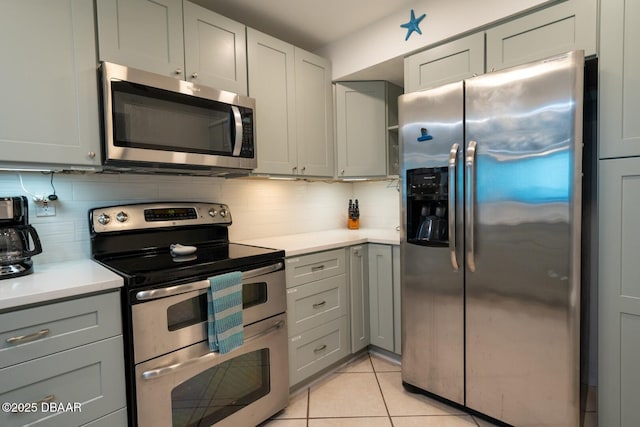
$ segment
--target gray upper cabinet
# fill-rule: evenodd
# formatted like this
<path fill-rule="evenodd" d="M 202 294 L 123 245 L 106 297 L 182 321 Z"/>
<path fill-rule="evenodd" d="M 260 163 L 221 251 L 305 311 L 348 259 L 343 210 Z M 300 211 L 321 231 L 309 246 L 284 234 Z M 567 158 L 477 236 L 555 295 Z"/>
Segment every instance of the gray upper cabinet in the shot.
<path fill-rule="evenodd" d="M 195 83 L 226 90 L 243 95 L 247 94 L 246 26 L 192 3 L 184 1 L 184 38 L 186 79 Z"/>
<path fill-rule="evenodd" d="M 485 69 L 485 55 L 484 50 L 485 46 L 484 33 L 476 33 L 433 48 L 428 49 L 405 58 L 404 65 L 404 84 L 406 93 L 422 90 L 465 79 L 471 77 L 475 74 L 483 74 Z"/>
<path fill-rule="evenodd" d="M 178 78 L 184 78 L 184 49 L 182 0 L 96 0 L 99 48 L 99 55 L 101 60 L 128 66 Z"/>
<path fill-rule="evenodd" d="M 296 132 L 298 151 L 298 174 L 308 176 L 333 177 L 335 168 L 333 109 L 333 94 L 331 84 L 331 65 L 329 60 L 295 47 L 296 112 Z"/>
<path fill-rule="evenodd" d="M 397 99 L 403 89 L 385 81 L 338 82 L 335 87 L 336 99 L 336 130 L 337 178 L 368 177 L 381 177 L 398 174 L 399 163 Z"/>
<path fill-rule="evenodd" d="M 82 0 L 32 2 L 16 1 L 0 1 L 0 47 L 4 66 L 0 72 L 0 91 L 2 98 L 0 105 L 0 163 L 6 166 L 12 166 L 28 164 L 34 167 L 49 167 L 53 169 L 100 168 L 100 144 L 96 65 L 95 34 L 93 2 Z"/>
<path fill-rule="evenodd" d="M 487 71 L 497 70 L 574 50 L 583 49 L 586 56 L 596 54 L 596 41 L 597 33 L 596 28 L 597 4 L 596 0 L 568 0 L 508 22 L 491 28 L 486 31 L 486 67 Z"/>
<path fill-rule="evenodd" d="M 337 170 L 339 178 L 366 176 L 386 176 L 386 113 L 385 84 L 381 81 L 364 81 L 362 82 L 343 82 L 336 85 L 336 135 L 337 157 Z"/>
<path fill-rule="evenodd" d="M 97 10 L 99 57 L 103 60 L 189 81 L 240 94 L 247 95 L 246 29 L 244 25 L 194 4 L 181 0 L 96 0 Z"/>
<path fill-rule="evenodd" d="M 294 46 L 270 36 L 257 31 L 251 28 L 247 28 L 247 46 L 249 82 L 249 95 L 256 99 L 256 139 L 259 145 L 257 150 L 258 160 L 258 166 L 255 173 L 293 174 L 297 166 L 296 135 L 295 76 Z"/>
<path fill-rule="evenodd" d="M 602 7 L 600 13 L 599 96 L 599 152 L 600 158 L 640 156 L 640 85 L 638 81 L 640 74 L 640 57 L 638 53 L 640 46 L 640 2 L 634 1 L 612 0 Z"/>
<path fill-rule="evenodd" d="M 325 59 L 255 30 L 247 28 L 247 41 L 249 95 L 256 99 L 256 121 L 258 166 L 254 172 L 260 174 L 267 174 L 318 177 L 332 177 L 334 173 L 333 114 L 330 62 Z"/>

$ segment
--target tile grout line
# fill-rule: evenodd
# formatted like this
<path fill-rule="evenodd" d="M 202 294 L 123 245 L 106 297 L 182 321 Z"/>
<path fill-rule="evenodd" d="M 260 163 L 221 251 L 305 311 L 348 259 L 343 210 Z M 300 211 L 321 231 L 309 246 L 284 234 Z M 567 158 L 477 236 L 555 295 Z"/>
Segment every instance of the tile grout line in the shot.
<path fill-rule="evenodd" d="M 369 362 L 371 363 L 375 378 L 379 388 L 383 402 L 385 406 L 385 409 L 387 413 L 389 421 L 390 421 L 391 427 L 394 427 L 394 424 L 390 414 L 388 406 L 378 377 L 378 372 L 375 367 L 375 366 L 372 361 L 370 353 L 368 353 Z"/>

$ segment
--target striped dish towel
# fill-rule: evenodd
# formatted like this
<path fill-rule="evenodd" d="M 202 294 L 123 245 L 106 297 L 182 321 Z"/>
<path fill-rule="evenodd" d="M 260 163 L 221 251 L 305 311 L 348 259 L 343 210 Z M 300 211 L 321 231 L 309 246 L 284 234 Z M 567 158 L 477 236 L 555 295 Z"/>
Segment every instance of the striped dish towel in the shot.
<path fill-rule="evenodd" d="M 210 285 L 207 292 L 208 312 L 208 340 L 210 350 L 222 353 L 227 353 L 243 344 L 242 290 L 242 272 L 231 272 L 209 278 Z"/>

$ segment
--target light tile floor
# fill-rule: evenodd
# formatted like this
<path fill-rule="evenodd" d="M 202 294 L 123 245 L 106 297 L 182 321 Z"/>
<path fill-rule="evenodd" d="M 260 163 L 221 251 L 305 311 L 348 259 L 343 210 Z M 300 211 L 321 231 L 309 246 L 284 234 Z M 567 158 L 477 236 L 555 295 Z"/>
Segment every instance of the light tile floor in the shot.
<path fill-rule="evenodd" d="M 406 392 L 402 386 L 400 366 L 374 354 L 365 354 L 322 380 L 294 394 L 287 408 L 259 427 L 493 427 L 495 425 L 423 395 Z M 584 426 L 596 426 L 595 412 L 588 414 Z"/>
<path fill-rule="evenodd" d="M 344 366 L 326 378 L 297 393 L 291 397 L 289 406 L 270 420 L 262 424 L 261 427 L 479 427 L 492 427 L 493 425 L 433 399 L 420 395 L 406 392 L 402 386 L 400 366 L 375 355 L 366 354 Z"/>

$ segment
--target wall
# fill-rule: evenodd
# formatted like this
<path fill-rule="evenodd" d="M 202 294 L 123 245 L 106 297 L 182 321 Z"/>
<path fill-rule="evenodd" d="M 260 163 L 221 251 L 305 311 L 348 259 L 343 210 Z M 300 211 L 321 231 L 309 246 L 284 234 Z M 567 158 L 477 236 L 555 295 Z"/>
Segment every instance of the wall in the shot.
<path fill-rule="evenodd" d="M 316 53 L 332 60 L 333 81 L 383 62 L 415 52 L 453 37 L 473 30 L 513 15 L 550 2 L 549 0 L 487 0 L 483 1 L 469 0 L 457 0 L 454 8 L 449 0 L 420 0 L 336 42 L 319 49 Z M 427 15 L 420 24 L 422 35 L 415 33 L 405 42 L 406 30 L 399 26 L 409 21 L 412 7 L 417 18 L 423 13 Z"/>
<path fill-rule="evenodd" d="M 30 221 L 39 233 L 43 247 L 43 253 L 34 257 L 35 265 L 90 257 L 88 222 L 88 210 L 95 207 L 119 204 L 167 200 L 206 201 L 228 203 L 234 222 L 230 228 L 230 240 L 235 241 L 249 238 L 346 228 L 347 207 L 349 198 L 359 198 L 361 205 L 361 222 L 363 227 L 395 227 L 398 223 L 398 195 L 394 185 L 386 182 L 366 183 L 343 183 L 241 179 L 226 180 L 217 178 L 148 175 L 89 174 L 54 174 L 53 183 L 59 200 L 55 202 L 56 217 L 36 217 L 35 205 L 31 200 L 29 206 Z M 0 196 L 10 196 L 35 194 L 48 195 L 53 193 L 49 175 L 27 171 L 21 174 L 26 191 L 22 189 L 18 173 L 0 172 Z"/>

